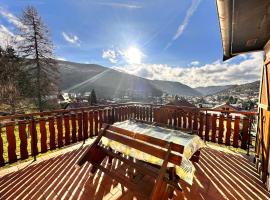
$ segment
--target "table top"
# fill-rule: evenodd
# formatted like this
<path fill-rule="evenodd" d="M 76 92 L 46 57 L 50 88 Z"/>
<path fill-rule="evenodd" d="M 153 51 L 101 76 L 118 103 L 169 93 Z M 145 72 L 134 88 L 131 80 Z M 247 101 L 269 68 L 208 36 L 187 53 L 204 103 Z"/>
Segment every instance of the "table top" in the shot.
<path fill-rule="evenodd" d="M 168 164 L 168 167 L 172 167 L 172 166 L 176 168 L 176 174 L 183 180 L 190 184 L 192 184 L 193 179 L 195 171 L 195 168 L 192 162 L 189 160 L 194 153 L 204 146 L 204 144 L 200 137 L 196 135 L 192 135 L 178 130 L 174 130 L 144 123 L 131 120 L 126 120 L 126 121 L 114 123 L 113 126 L 114 126 L 134 132 L 137 134 L 143 134 L 160 139 L 175 143 L 184 146 L 184 151 L 182 155 L 182 161 L 180 166 L 176 166 L 171 163 Z M 124 154 L 149 163 L 158 165 L 162 165 L 163 161 L 162 159 L 153 156 L 130 147 L 122 144 L 115 141 L 109 140 L 107 138 L 103 138 L 102 141 L 103 144 L 108 146 L 115 150 Z"/>

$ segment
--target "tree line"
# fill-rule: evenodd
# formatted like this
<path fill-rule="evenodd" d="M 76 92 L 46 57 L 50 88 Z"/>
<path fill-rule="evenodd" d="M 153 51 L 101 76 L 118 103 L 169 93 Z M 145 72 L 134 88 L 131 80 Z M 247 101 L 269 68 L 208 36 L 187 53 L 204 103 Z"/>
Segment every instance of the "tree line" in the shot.
<path fill-rule="evenodd" d="M 33 6 L 27 6 L 23 11 L 21 16 L 19 18 L 21 24 L 18 28 L 18 34 L 17 39 L 9 43 L 4 47 L 0 47 L 0 103 L 2 104 L 8 105 L 12 114 L 16 113 L 23 101 L 27 100 L 37 108 L 41 112 L 48 108 L 49 104 L 48 103 L 53 96 L 57 94 L 58 88 L 59 73 L 53 52 L 54 48 L 53 44 L 50 38 L 50 34 L 48 28 L 37 11 Z"/>

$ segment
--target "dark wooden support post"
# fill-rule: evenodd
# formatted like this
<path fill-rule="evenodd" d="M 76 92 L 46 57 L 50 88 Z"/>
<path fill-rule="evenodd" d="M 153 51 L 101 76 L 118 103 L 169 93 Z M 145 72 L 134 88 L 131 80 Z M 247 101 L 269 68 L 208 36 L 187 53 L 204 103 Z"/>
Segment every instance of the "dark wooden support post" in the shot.
<path fill-rule="evenodd" d="M 78 119 L 78 141 L 82 141 L 83 140 L 82 131 L 82 114 L 80 111 L 77 115 Z"/>
<path fill-rule="evenodd" d="M 39 121 L 40 130 L 41 138 L 40 137 L 41 143 L 41 153 L 43 153 L 47 152 L 47 138 L 46 123 L 45 118 L 40 118 Z"/>
<path fill-rule="evenodd" d="M 69 118 L 69 114 L 65 114 L 64 119 L 65 133 L 65 145 L 69 145 L 70 143 L 70 125 L 69 120 L 70 122 Z"/>
<path fill-rule="evenodd" d="M 76 114 L 74 113 L 71 114 L 71 118 L 72 132 L 72 143 L 78 142 L 77 141 L 76 133 L 77 131 L 76 118 Z"/>
<path fill-rule="evenodd" d="M 193 126 L 193 130 L 196 131 L 198 130 L 198 124 L 197 113 L 194 113 L 194 117 Z"/>
<path fill-rule="evenodd" d="M 94 112 L 94 135 L 96 136 L 98 133 L 98 112 L 96 109 Z"/>
<path fill-rule="evenodd" d="M 89 111 L 89 127 L 90 137 L 93 137 L 94 135 L 94 133 L 93 128 L 94 130 L 93 123 L 93 111 L 91 111 L 93 110 Z"/>
<path fill-rule="evenodd" d="M 99 110 L 98 112 L 99 116 L 99 126 L 98 131 L 102 128 L 103 118 L 103 110 Z"/>
<path fill-rule="evenodd" d="M 223 114 L 220 114 L 219 117 L 219 132 L 218 139 L 218 143 L 221 144 L 223 143 L 223 139 L 224 125 L 224 118 Z"/>
<path fill-rule="evenodd" d="M 21 159 L 24 160 L 22 159 L 27 159 L 28 157 L 27 142 L 28 144 L 27 140 L 26 125 L 26 121 L 24 120 L 19 120 L 18 123 L 19 129 L 20 145 L 20 151 Z"/>
<path fill-rule="evenodd" d="M 225 145 L 229 146 L 230 145 L 231 131 L 231 126 L 232 118 L 229 114 L 227 117 L 226 130 L 227 128 L 226 133 L 226 138 Z"/>
<path fill-rule="evenodd" d="M 212 114 L 208 113 L 206 115 L 206 119 L 205 134 L 205 140 L 208 141 L 209 141 L 209 135 L 210 127 L 211 115 Z"/>
<path fill-rule="evenodd" d="M 58 139 L 58 148 L 63 147 L 63 128 L 62 117 L 63 116 L 59 115 L 57 117 L 57 125 Z"/>
<path fill-rule="evenodd" d="M 243 120 L 243 126 L 242 133 L 243 131 L 242 139 L 241 148 L 243 149 L 247 149 L 248 135 L 249 123 L 249 119 L 245 117 Z"/>
<path fill-rule="evenodd" d="M 238 116 L 236 116 L 234 120 L 234 126 L 233 141 L 233 147 L 238 148 L 239 144 L 238 146 L 239 135 L 239 131 L 240 117 Z"/>
<path fill-rule="evenodd" d="M 200 113 L 200 120 L 199 125 L 200 123 L 199 130 L 199 135 L 202 139 L 203 138 L 203 134 L 204 124 L 204 113 Z"/>
<path fill-rule="evenodd" d="M 0 167 L 4 166 L 5 165 L 5 161 L 3 156 L 4 152 L 3 145 L 2 132 L 2 128 L 0 123 Z"/>
<path fill-rule="evenodd" d="M 15 122 L 9 122 L 7 123 L 6 124 L 6 131 L 8 146 L 8 157 L 9 163 L 13 163 L 17 161 L 16 148 L 16 140 L 14 132 L 15 124 Z"/>
<path fill-rule="evenodd" d="M 88 138 L 88 112 L 84 111 L 83 112 L 83 138 L 84 140 Z"/>
<path fill-rule="evenodd" d="M 212 134 L 211 141 L 215 143 L 216 143 L 216 126 L 217 114 L 213 114 L 212 119 Z"/>
<path fill-rule="evenodd" d="M 54 122 L 54 118 L 55 117 L 51 116 L 47 119 L 49 119 L 49 124 L 50 140 L 50 150 L 52 150 L 56 148 L 55 139 L 55 129 Z"/>

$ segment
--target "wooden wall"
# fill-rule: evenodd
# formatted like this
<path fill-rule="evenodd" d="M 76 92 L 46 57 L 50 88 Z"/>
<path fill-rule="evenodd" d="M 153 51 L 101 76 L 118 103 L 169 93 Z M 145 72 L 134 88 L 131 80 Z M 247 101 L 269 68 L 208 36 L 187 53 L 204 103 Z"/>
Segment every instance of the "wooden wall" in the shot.
<path fill-rule="evenodd" d="M 265 57 L 261 78 L 260 92 L 259 103 L 259 110 L 258 129 L 258 133 L 256 150 L 257 156 L 256 164 L 258 169 L 261 174 L 262 180 L 267 183 L 266 184 L 269 190 L 270 188 L 270 179 L 269 175 L 270 171 L 270 162 L 269 158 L 270 150 L 269 146 L 270 142 L 270 95 L 269 97 L 270 91 L 270 84 L 269 86 L 270 80 L 270 40 L 265 47 L 264 51 L 265 53 Z"/>

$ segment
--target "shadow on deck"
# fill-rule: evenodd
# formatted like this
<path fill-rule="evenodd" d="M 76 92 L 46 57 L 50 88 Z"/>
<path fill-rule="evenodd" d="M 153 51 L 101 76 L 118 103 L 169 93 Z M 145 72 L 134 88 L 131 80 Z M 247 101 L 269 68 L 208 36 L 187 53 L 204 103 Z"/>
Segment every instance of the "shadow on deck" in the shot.
<path fill-rule="evenodd" d="M 91 164 L 85 164 L 81 169 L 76 169 L 74 165 L 82 153 L 87 148 L 83 147 L 63 154 L 56 157 L 45 160 L 39 163 L 27 166 L 15 172 L 12 172 L 0 178 L 0 199 L 57 199 L 120 199 L 133 199 L 133 194 L 125 188 L 105 175 L 99 172 L 93 177 L 90 176 Z M 174 199 L 199 199 L 203 200 L 244 199 L 269 199 L 269 195 L 261 182 L 253 164 L 246 158 L 240 155 L 221 151 L 212 147 L 207 147 L 201 151 L 201 157 L 199 164 L 195 164 L 196 172 L 192 187 L 182 182 L 183 192 L 175 192 Z M 135 179 L 141 185 L 143 190 L 150 190 L 149 185 L 154 182 L 150 178 L 141 176 L 138 174 Z M 112 167 L 117 168 L 122 173 L 128 173 L 127 168 L 120 163 L 114 161 Z M 106 165 L 106 161 L 104 161 L 103 165 Z"/>

